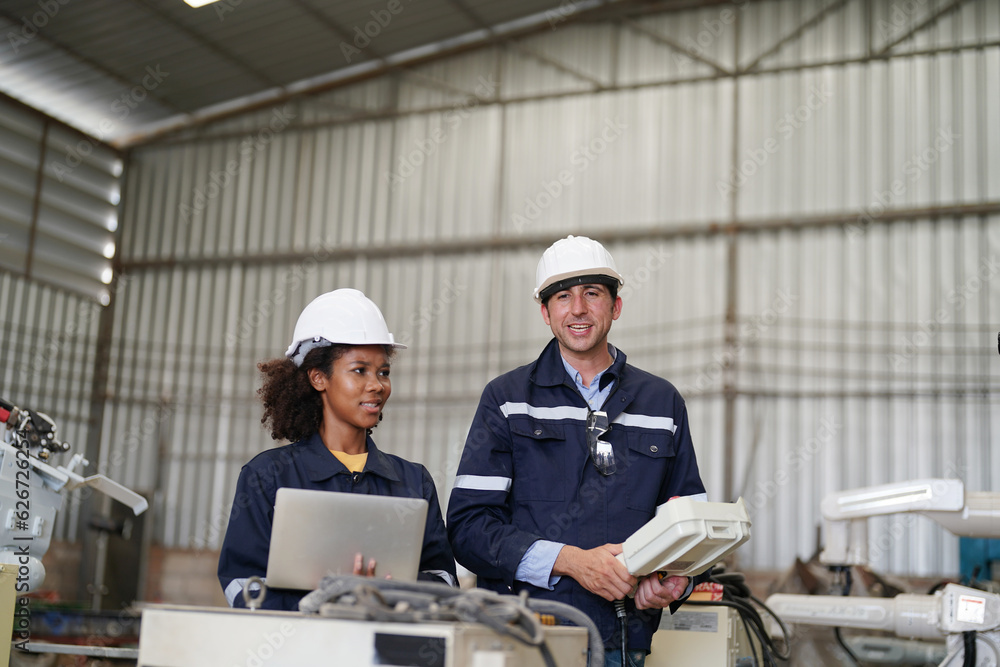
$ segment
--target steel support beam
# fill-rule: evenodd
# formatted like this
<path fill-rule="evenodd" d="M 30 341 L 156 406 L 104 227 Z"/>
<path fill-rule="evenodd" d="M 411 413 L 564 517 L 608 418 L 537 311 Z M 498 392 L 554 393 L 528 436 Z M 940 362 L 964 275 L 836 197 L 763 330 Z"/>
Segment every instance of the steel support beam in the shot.
<path fill-rule="evenodd" d="M 378 260 L 427 255 L 439 257 L 547 247 L 558 238 L 548 234 L 452 240 L 435 239 L 422 242 L 330 248 L 321 247 L 321 240 L 312 251 L 301 251 L 177 259 L 167 258 L 124 262 L 121 270 L 127 273 L 150 269 L 244 265 L 253 266 L 291 264 L 307 260 L 339 261 L 360 258 Z M 743 235 L 841 226 L 858 222 L 861 211 L 853 210 L 835 214 L 742 220 L 736 224 L 729 220 L 679 224 L 660 222 L 649 226 L 601 230 L 601 241 L 607 244 L 626 243 L 651 240 L 666 241 L 730 234 Z M 1000 215 L 1000 200 L 978 204 L 887 210 L 872 220 L 871 224 L 888 224 L 913 220 L 992 215 Z"/>
<path fill-rule="evenodd" d="M 911 57 L 921 57 L 1000 47 L 1000 40 L 981 43 L 928 49 L 899 53 L 892 53 L 782 66 L 745 72 L 706 75 L 624 84 L 607 85 L 601 92 L 626 91 L 694 84 L 724 79 L 763 76 L 814 69 L 839 67 Z M 283 132 L 293 132 L 323 127 L 330 127 L 348 124 L 446 112 L 454 110 L 456 105 L 450 105 L 408 110 L 391 109 L 365 112 L 336 119 L 297 124 L 288 128 Z M 166 140 L 164 133 L 155 133 L 134 137 L 129 141 L 114 147 L 117 151 L 160 141 L 164 145 L 176 145 L 186 143 L 203 143 L 207 140 L 224 140 L 244 137 L 247 132 L 237 133 L 227 132 L 208 136 L 186 137 L 182 139 Z M 595 94 L 593 89 L 584 89 L 515 97 L 479 100 L 479 106 L 511 105 L 576 97 Z M 257 108 L 270 108 L 281 102 L 261 103 Z M 296 96 L 289 96 L 286 101 Z M 194 123 L 191 127 L 202 124 Z"/>

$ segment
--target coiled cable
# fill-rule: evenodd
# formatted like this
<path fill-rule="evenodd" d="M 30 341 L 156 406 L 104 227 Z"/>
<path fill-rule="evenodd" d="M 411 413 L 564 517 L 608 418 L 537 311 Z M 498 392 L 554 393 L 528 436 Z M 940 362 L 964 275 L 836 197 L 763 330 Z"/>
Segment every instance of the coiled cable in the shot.
<path fill-rule="evenodd" d="M 753 659 L 756 665 L 776 665 L 778 660 L 787 661 L 790 656 L 790 635 L 787 628 L 781 619 L 759 599 L 753 596 L 741 573 L 718 573 L 711 571 L 707 581 L 723 586 L 722 601 L 698 601 L 686 600 L 685 605 L 704 606 L 725 606 L 735 609 L 743 622 Z M 785 647 L 784 651 L 780 650 L 771 638 L 757 607 L 763 610 L 775 620 L 782 631 Z M 754 637 L 761 656 L 758 661 Z"/>
<path fill-rule="evenodd" d="M 317 589 L 305 595 L 299 604 L 300 612 L 334 618 L 397 622 L 449 621 L 454 622 L 474 622 L 487 626 L 497 633 L 538 648 L 547 666 L 555 664 L 546 645 L 543 625 L 535 614 L 549 614 L 587 629 L 592 664 L 602 665 L 604 658 L 603 642 L 597 627 L 589 617 L 572 606 L 557 601 L 533 599 L 527 596 L 502 595 L 485 589 L 461 590 L 442 583 L 412 582 L 351 576 L 325 577 Z"/>

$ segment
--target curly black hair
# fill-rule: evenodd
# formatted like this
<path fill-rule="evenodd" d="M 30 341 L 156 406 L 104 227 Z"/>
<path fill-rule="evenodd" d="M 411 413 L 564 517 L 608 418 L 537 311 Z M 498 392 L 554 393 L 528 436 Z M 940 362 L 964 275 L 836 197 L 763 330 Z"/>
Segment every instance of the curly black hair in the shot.
<path fill-rule="evenodd" d="M 319 430 L 323 417 L 323 408 L 321 396 L 312 386 L 307 373 L 314 368 L 320 369 L 328 378 L 331 374 L 334 361 L 342 356 L 352 345 L 335 344 L 312 349 L 306 356 L 301 366 L 297 366 L 288 358 L 274 359 L 258 363 L 258 368 L 263 378 L 263 383 L 256 393 L 265 407 L 261 422 L 275 440 L 283 439 L 294 442 L 307 438 Z M 395 349 L 386 344 L 384 348 L 387 358 L 391 358 Z"/>

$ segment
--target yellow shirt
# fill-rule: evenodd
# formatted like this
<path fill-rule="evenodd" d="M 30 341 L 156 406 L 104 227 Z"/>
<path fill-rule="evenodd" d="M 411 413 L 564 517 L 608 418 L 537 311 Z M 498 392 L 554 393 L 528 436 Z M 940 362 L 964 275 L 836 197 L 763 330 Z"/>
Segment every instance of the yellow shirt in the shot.
<path fill-rule="evenodd" d="M 352 473 L 364 471 L 363 470 L 367 460 L 368 452 L 354 455 L 344 452 L 331 450 L 334 456 Z"/>

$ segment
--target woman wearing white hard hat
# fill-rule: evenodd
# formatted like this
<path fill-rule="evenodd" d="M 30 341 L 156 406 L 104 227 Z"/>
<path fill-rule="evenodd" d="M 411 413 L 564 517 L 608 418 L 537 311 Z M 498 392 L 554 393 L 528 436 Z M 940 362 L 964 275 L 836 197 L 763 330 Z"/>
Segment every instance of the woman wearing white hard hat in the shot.
<path fill-rule="evenodd" d="M 265 407 L 262 422 L 275 439 L 290 440 L 293 444 L 262 452 L 242 468 L 217 572 L 230 606 L 245 607 L 243 592 L 251 576 L 265 577 L 275 496 L 277 488 L 290 487 L 427 499 L 429 505 L 418 578 L 455 584 L 455 564 L 443 523 L 435 486 L 425 467 L 379 450 L 370 436 L 391 394 L 390 363 L 395 348 L 406 348 L 395 342 L 377 306 L 357 289 L 340 289 L 318 296 L 300 313 L 286 357 L 259 363 L 264 382 L 258 393 Z M 269 589 L 262 606 L 266 608 L 296 610 L 305 591 Z M 359 555 L 354 574 L 376 575 L 377 564 L 373 560 L 363 564 Z"/>

